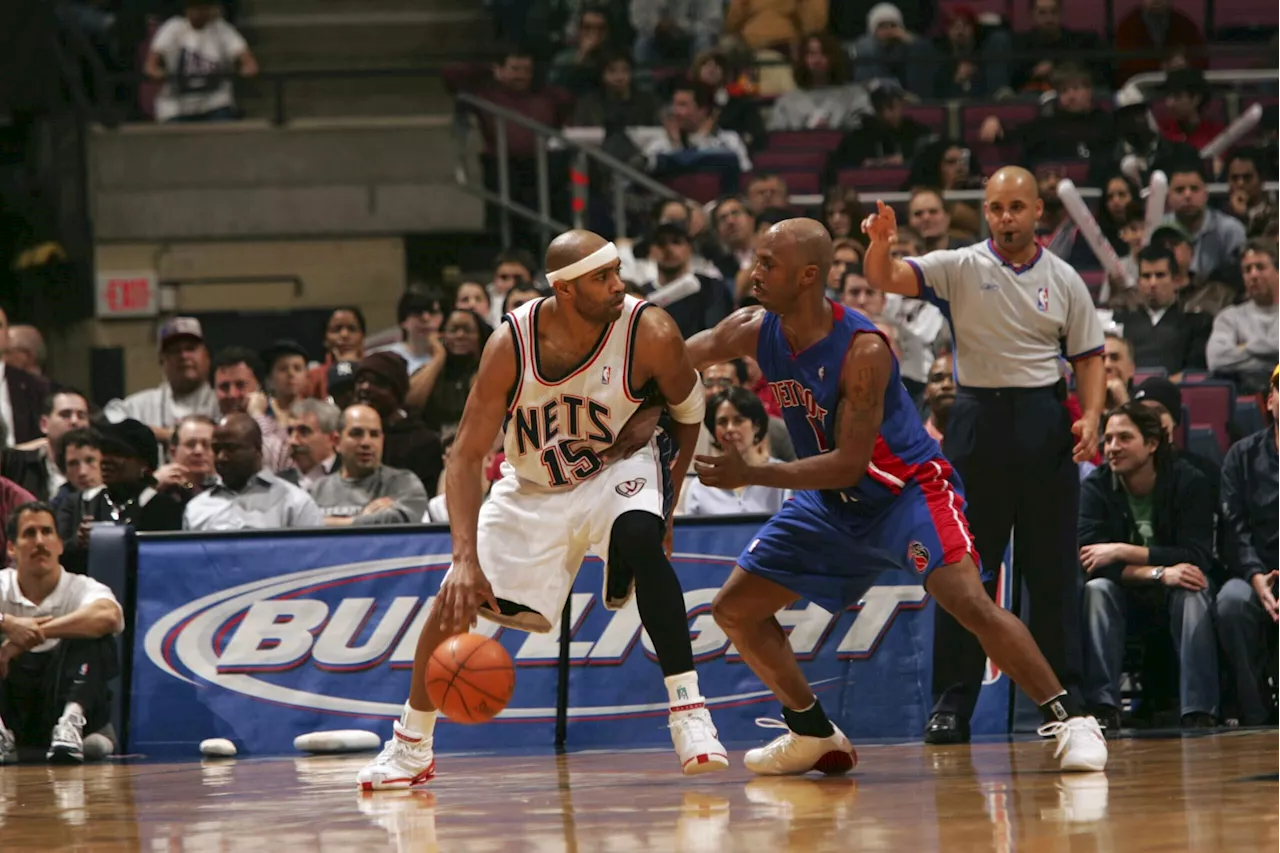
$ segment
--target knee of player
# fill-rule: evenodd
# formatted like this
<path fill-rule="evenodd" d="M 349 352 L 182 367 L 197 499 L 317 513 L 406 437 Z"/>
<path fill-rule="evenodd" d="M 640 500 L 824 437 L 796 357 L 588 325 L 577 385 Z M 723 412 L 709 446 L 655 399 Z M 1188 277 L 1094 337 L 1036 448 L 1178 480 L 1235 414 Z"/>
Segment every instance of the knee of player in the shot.
<path fill-rule="evenodd" d="M 740 627 L 743 622 L 741 609 L 735 605 L 733 596 L 728 595 L 723 588 L 714 598 L 711 607 L 711 612 L 716 625 L 727 633 L 731 633 Z"/>
<path fill-rule="evenodd" d="M 949 612 L 957 621 L 969 631 L 977 633 L 987 623 L 998 616 L 999 608 L 987 595 L 981 584 L 967 584 L 963 586 L 938 584 L 930 591 L 939 605 Z"/>
<path fill-rule="evenodd" d="M 610 538 L 611 556 L 615 555 L 633 565 L 636 570 L 643 570 L 647 562 L 663 557 L 663 537 L 665 530 L 662 519 L 649 512 L 634 510 L 622 514 L 613 522 Z"/>

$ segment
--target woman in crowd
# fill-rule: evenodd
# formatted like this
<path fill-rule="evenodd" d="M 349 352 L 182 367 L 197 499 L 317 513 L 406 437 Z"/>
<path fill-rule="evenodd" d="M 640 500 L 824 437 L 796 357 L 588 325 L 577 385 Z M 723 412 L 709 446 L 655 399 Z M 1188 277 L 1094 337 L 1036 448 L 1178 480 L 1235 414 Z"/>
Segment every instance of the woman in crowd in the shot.
<path fill-rule="evenodd" d="M 480 283 L 473 281 L 464 281 L 457 288 L 453 305 L 454 309 L 473 311 L 481 317 L 486 318 L 490 316 L 492 311 L 492 305 L 487 289 Z"/>
<path fill-rule="evenodd" d="M 778 98 L 774 104 L 768 126 L 770 130 L 849 129 L 856 127 L 862 118 L 873 113 L 867 89 L 851 82 L 846 55 L 840 42 L 829 32 L 807 37 L 797 55 L 792 71 L 797 87 Z"/>
<path fill-rule="evenodd" d="M 712 435 L 715 448 L 722 451 L 730 448 L 744 457 L 748 464 L 758 465 L 778 461 L 769 455 L 768 431 L 769 423 L 763 404 L 751 391 L 739 386 L 732 386 L 714 395 L 706 408 L 705 423 Z M 770 487 L 752 486 L 736 489 L 727 489 L 705 486 L 695 477 L 690 477 L 685 490 L 684 515 L 719 515 L 743 513 L 776 513 L 788 495 L 785 490 Z"/>
<path fill-rule="evenodd" d="M 1102 204 L 1097 220 L 1101 231 L 1119 255 L 1123 256 L 1130 250 L 1120 233 L 1125 224 L 1126 210 L 1129 205 L 1140 197 L 1138 189 L 1127 177 L 1116 173 L 1106 181 Z"/>
<path fill-rule="evenodd" d="M 455 307 L 446 317 L 442 328 L 445 357 L 434 359 L 411 377 L 406 403 L 407 410 L 421 409 L 423 421 L 431 428 L 444 433 L 452 432 L 461 418 L 466 399 L 477 372 L 482 351 L 493 330 L 476 311 Z"/>
<path fill-rule="evenodd" d="M 737 132 L 749 149 L 756 150 L 766 143 L 767 137 L 762 116 L 753 99 L 754 90 L 735 78 L 732 67 L 726 55 L 719 51 L 703 51 L 693 60 L 688 77 L 692 81 L 707 85 L 715 91 L 715 103 L 719 112 L 717 122 L 720 128 Z"/>
<path fill-rule="evenodd" d="M 833 240 L 856 240 L 859 233 L 859 226 L 865 214 L 858 192 L 854 188 L 835 186 L 826 191 L 823 204 L 823 221 Z"/>
<path fill-rule="evenodd" d="M 944 193 L 953 190 L 980 189 L 983 184 L 981 167 L 968 148 L 959 140 L 941 139 L 923 148 L 912 163 L 911 171 L 902 188 L 909 191 L 917 187 L 927 187 Z M 953 229 L 974 234 L 981 233 L 981 219 L 977 203 L 949 201 L 946 206 L 951 219 Z"/>
<path fill-rule="evenodd" d="M 324 335 L 326 357 L 323 363 L 310 369 L 309 374 L 311 392 L 307 395 L 323 399 L 328 396 L 327 375 L 331 365 L 342 362 L 357 362 L 364 356 L 364 341 L 367 330 L 365 319 L 361 310 L 354 306 L 343 306 L 334 309 L 327 320 Z"/>

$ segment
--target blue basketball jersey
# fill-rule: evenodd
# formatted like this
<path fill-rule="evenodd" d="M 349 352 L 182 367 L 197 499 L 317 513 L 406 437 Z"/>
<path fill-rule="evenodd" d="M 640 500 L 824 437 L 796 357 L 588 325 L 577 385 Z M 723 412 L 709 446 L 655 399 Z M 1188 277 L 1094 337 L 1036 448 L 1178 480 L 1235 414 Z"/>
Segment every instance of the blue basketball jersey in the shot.
<path fill-rule="evenodd" d="M 766 311 L 758 340 L 756 359 L 779 404 L 798 458 L 817 456 L 835 449 L 837 431 L 835 422 L 843 363 L 857 333 L 880 334 L 873 322 L 859 312 L 832 302 L 833 328 L 827 336 L 798 354 L 792 352 L 782 330 L 781 317 Z M 942 456 L 938 443 L 927 434 L 915 407 L 900 379 L 898 361 L 893 357 L 891 377 L 885 393 L 883 420 L 866 474 L 855 485 L 835 491 L 867 511 L 876 511 L 895 498 L 914 477 L 917 467 Z"/>

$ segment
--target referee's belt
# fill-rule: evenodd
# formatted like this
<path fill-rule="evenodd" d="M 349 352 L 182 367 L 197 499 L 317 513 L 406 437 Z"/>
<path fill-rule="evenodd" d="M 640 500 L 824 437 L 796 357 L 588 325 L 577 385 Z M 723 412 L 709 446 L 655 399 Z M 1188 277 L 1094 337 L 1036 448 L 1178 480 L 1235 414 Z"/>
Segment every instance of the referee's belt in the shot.
<path fill-rule="evenodd" d="M 957 386 L 957 394 L 970 396 L 979 401 L 1016 399 L 1021 398 L 1032 398 L 1044 396 L 1050 396 L 1058 402 L 1064 402 L 1068 395 L 1068 389 L 1065 380 L 1060 380 L 1053 385 L 1038 387 L 1009 387 L 985 388 L 966 386 Z"/>

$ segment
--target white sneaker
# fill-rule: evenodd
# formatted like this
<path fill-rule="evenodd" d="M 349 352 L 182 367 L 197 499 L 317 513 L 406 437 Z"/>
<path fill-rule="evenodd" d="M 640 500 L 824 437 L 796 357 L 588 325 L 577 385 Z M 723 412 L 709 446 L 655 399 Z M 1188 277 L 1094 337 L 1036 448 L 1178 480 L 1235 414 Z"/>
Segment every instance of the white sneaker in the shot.
<path fill-rule="evenodd" d="M 685 775 L 692 775 L 728 769 L 727 752 L 718 739 L 718 733 L 706 707 L 672 713 L 669 720 L 672 739 Z"/>
<path fill-rule="evenodd" d="M 7 729 L 0 725 L 0 765 L 18 762 L 18 754 L 15 736 Z"/>
<path fill-rule="evenodd" d="M 359 788 L 364 791 L 395 789 L 405 789 L 425 782 L 435 776 L 435 762 L 432 748 L 433 738 L 420 735 L 405 728 L 397 721 L 393 725 L 393 738 L 385 743 L 383 751 L 359 772 L 357 778 Z"/>
<path fill-rule="evenodd" d="M 86 720 L 81 714 L 65 714 L 53 728 L 50 746 L 46 756 L 48 762 L 62 764 L 81 764 L 84 760 L 83 728 L 86 724 Z"/>
<path fill-rule="evenodd" d="M 765 728 L 783 729 L 787 732 L 763 747 L 750 750 L 745 754 L 744 763 L 747 768 L 760 775 L 801 775 L 814 770 L 830 775 L 845 774 L 857 765 L 857 755 L 853 745 L 833 723 L 834 733 L 826 739 L 795 734 L 784 721 L 765 718 L 756 719 L 756 725 Z"/>
<path fill-rule="evenodd" d="M 1096 719 L 1092 716 L 1069 717 L 1065 722 L 1050 722 L 1038 728 L 1037 733 L 1042 736 L 1054 736 L 1058 743 L 1053 757 L 1060 758 L 1060 766 L 1063 771 L 1084 772 L 1102 771 L 1107 764 L 1108 750 L 1104 736 Z"/>

